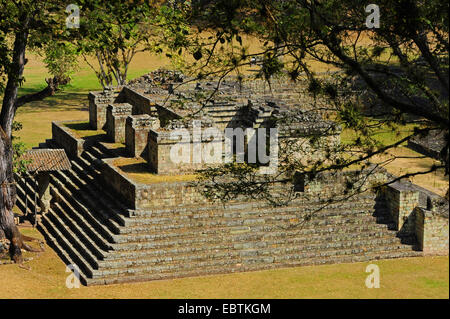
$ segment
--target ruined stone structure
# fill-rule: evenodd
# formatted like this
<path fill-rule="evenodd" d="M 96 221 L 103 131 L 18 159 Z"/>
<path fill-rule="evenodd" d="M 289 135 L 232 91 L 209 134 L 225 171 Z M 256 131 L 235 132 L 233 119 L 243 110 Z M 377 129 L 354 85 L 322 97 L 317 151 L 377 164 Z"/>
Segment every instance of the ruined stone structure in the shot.
<path fill-rule="evenodd" d="M 225 80 L 217 94 L 204 105 L 197 104 L 195 96 L 213 91 L 217 83 L 213 81 L 187 82 L 180 86 L 184 76 L 177 73 L 155 73 L 136 80 L 122 88 L 89 94 L 89 121 L 91 129 L 104 133 L 82 139 L 65 123 L 53 122 L 53 138 L 42 144 L 43 148 L 64 148 L 72 163 L 71 170 L 50 172 L 50 190 L 53 200 L 39 227 L 49 243 L 66 263 L 78 266 L 84 284 L 105 284 L 306 265 L 357 261 L 448 253 L 448 215 L 441 210 L 445 204 L 439 196 L 409 183 L 395 183 L 376 193 L 369 192 L 355 196 L 350 200 L 330 204 L 323 208 L 322 198 L 342 196 L 348 172 L 320 174 L 312 179 L 305 176 L 291 183 L 274 186 L 274 191 L 281 193 L 295 192 L 295 199 L 285 206 L 273 207 L 263 202 L 241 198 L 231 201 L 225 205 L 208 201 L 190 181 L 172 181 L 171 175 L 192 174 L 195 170 L 208 166 L 203 162 L 174 163 L 168 155 L 176 142 L 169 133 L 178 127 L 193 133 L 193 120 L 201 120 L 201 129 L 216 128 L 221 132 L 227 128 L 272 128 L 274 118 L 281 116 L 294 106 L 302 105 L 307 98 L 301 85 L 281 80 L 273 80 L 271 92 L 263 81 L 238 83 L 232 80 Z M 322 151 L 308 144 L 312 135 L 326 144 L 339 143 L 340 128 L 306 112 L 292 114 L 288 123 L 277 124 L 279 143 L 300 143 L 310 158 L 322 157 Z M 140 158 L 146 170 L 157 175 L 168 175 L 163 182 L 142 183 L 134 179 L 116 164 L 123 158 Z M 38 204 L 33 201 L 34 185 L 18 178 L 18 205 L 23 209 Z M 201 135 L 198 143 L 202 146 L 223 142 L 219 137 Z M 378 170 L 372 177 L 376 182 L 385 180 L 388 173 Z M 191 156 L 195 156 L 195 146 L 192 141 L 185 141 Z"/>

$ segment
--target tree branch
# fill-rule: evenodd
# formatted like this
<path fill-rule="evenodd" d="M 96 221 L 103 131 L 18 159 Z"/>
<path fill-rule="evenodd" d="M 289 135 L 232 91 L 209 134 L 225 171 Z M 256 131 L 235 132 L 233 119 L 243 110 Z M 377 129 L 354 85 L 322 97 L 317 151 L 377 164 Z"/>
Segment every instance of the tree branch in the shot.
<path fill-rule="evenodd" d="M 35 101 L 39 101 L 44 99 L 50 96 L 53 96 L 59 89 L 59 85 L 64 85 L 68 83 L 68 79 L 63 79 L 56 77 L 52 78 L 49 78 L 45 80 L 47 83 L 47 87 L 40 91 L 35 93 L 27 94 L 18 98 L 15 104 L 16 109 L 21 106 L 27 103 Z"/>

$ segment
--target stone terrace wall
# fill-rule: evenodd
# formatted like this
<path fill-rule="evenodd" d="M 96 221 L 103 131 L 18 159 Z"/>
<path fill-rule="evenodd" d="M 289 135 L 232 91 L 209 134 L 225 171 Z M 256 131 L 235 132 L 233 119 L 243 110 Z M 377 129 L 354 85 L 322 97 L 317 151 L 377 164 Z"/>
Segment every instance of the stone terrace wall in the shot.
<path fill-rule="evenodd" d="M 100 168 L 104 182 L 111 186 L 115 193 L 128 205 L 133 209 L 141 210 L 164 207 L 209 205 L 216 206 L 221 204 L 211 202 L 205 198 L 200 189 L 191 182 L 175 182 L 144 184 L 138 183 L 129 178 L 116 167 L 113 164 L 116 158 L 102 159 L 102 164 Z M 345 179 L 356 172 L 345 172 L 343 173 L 322 173 L 318 175 L 311 180 L 307 177 L 303 180 L 302 191 L 297 192 L 296 197 L 293 202 L 300 202 L 304 203 L 313 200 L 325 200 L 341 196 L 345 188 Z M 292 191 L 297 186 L 292 183 L 286 183 L 284 184 L 276 184 L 272 190 L 284 196 Z M 384 181 L 387 176 L 381 171 L 371 176 L 371 180 L 377 183 Z M 229 203 L 236 203 L 249 202 L 249 198 L 241 197 Z"/>
<path fill-rule="evenodd" d="M 301 122 L 299 123 L 295 123 L 287 127 L 280 127 L 279 132 L 279 146 L 281 154 L 284 152 L 289 156 L 289 160 L 296 160 L 305 165 L 310 165 L 307 163 L 317 161 L 325 158 L 327 151 L 339 145 L 341 140 L 340 136 L 341 128 L 332 123 L 322 122 Z"/>
<path fill-rule="evenodd" d="M 188 182 L 156 183 L 147 185 L 135 182 L 123 174 L 113 163 L 117 158 L 103 159 L 101 168 L 103 182 L 111 186 L 115 193 L 119 195 L 132 209 L 141 209 L 153 207 L 170 206 L 189 205 L 204 204 L 208 203 L 207 199 L 194 187 Z"/>

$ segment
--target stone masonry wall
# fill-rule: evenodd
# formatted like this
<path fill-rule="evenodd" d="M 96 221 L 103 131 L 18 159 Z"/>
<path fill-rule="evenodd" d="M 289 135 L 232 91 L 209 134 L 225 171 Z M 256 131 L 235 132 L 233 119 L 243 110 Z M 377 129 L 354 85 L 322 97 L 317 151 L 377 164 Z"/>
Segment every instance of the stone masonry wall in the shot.
<path fill-rule="evenodd" d="M 414 189 L 412 189 L 405 184 L 400 182 L 396 182 L 389 185 L 384 188 L 384 193 L 389 209 L 391 215 L 396 225 L 396 229 L 405 234 L 413 235 L 415 232 L 415 215 L 413 214 L 414 210 L 419 204 L 419 198 L 420 192 Z"/>
<path fill-rule="evenodd" d="M 133 115 L 142 114 L 147 114 L 153 117 L 158 117 L 161 123 L 161 126 L 165 126 L 168 122 L 168 121 L 179 118 L 179 115 L 172 111 L 160 105 L 142 93 L 128 87 L 124 87 L 123 92 L 125 100 L 133 106 Z"/>
<path fill-rule="evenodd" d="M 415 209 L 416 222 L 415 229 L 417 238 L 419 245 L 419 249 L 422 250 L 425 255 L 448 255 L 449 251 L 449 222 L 448 215 L 445 216 L 417 206 Z"/>
<path fill-rule="evenodd" d="M 138 183 L 130 179 L 116 167 L 114 165 L 115 158 L 101 160 L 103 163 L 100 168 L 102 177 L 107 184 L 110 185 L 116 194 L 133 209 L 145 209 L 168 206 L 187 206 L 209 205 L 216 206 L 221 204 L 213 203 L 206 199 L 200 189 L 191 182 L 173 182 L 144 184 Z M 297 193 L 294 201 L 306 203 L 311 200 L 326 200 L 330 198 L 334 198 L 344 191 L 345 180 L 348 174 L 352 174 L 352 172 L 344 173 L 322 173 L 310 180 L 307 176 L 304 181 L 303 190 Z M 273 185 L 273 191 L 285 195 L 297 186 L 291 183 Z M 384 174 L 374 174 L 371 178 L 378 183 L 384 179 Z M 231 201 L 231 203 L 249 202 L 249 198 L 244 197 Z"/>
<path fill-rule="evenodd" d="M 125 142 L 125 126 L 127 118 L 131 115 L 132 111 L 132 106 L 127 103 L 123 103 L 119 104 L 110 104 L 107 108 L 107 115 L 106 130 L 108 138 L 113 142 L 117 143 L 121 143 Z"/>
<path fill-rule="evenodd" d="M 398 230 L 403 234 L 415 236 L 418 242 L 420 250 L 423 250 L 424 254 L 448 255 L 448 225 L 449 221 L 448 210 L 448 202 L 440 196 L 409 182 L 399 181 L 384 187 L 383 194 L 390 211 Z"/>
<path fill-rule="evenodd" d="M 191 173 L 197 170 L 213 165 L 212 163 L 205 163 L 203 155 L 201 154 L 207 145 L 212 148 L 214 148 L 213 144 L 217 143 L 220 148 L 221 152 L 220 158 L 222 158 L 222 152 L 223 138 L 219 135 L 211 141 L 203 136 L 201 142 L 196 143 L 196 147 L 192 141 L 187 142 L 183 142 L 171 138 L 170 132 L 150 130 L 148 141 L 148 159 L 151 170 L 158 174 L 172 174 L 175 172 L 178 174 Z M 172 161 L 171 155 L 171 151 L 175 152 L 179 149 L 179 161 Z M 193 136 L 191 131 L 190 137 Z M 198 159 L 197 161 L 194 157 Z"/>
<path fill-rule="evenodd" d="M 52 122 L 52 137 L 55 143 L 59 145 L 60 147 L 64 148 L 68 156 L 72 158 L 79 157 L 84 150 L 84 143 L 85 143 L 82 139 L 78 139 L 74 136 L 72 134 L 69 128 L 65 127 L 62 122 Z M 67 121 L 63 123 L 68 123 Z"/>
<path fill-rule="evenodd" d="M 109 91 L 104 91 L 90 92 L 88 96 L 89 104 L 89 121 L 91 129 L 97 130 L 104 129 L 106 122 L 106 116 L 107 106 L 112 103 L 117 103 L 121 101 L 121 95 L 119 90 L 111 90 Z"/>
<path fill-rule="evenodd" d="M 127 151 L 131 156 L 136 157 L 142 157 L 148 161 L 148 137 L 150 129 L 158 129 L 160 124 L 159 119 L 151 117 L 147 114 L 143 114 L 139 115 L 128 116 L 126 121 L 125 132 L 125 142 Z"/>

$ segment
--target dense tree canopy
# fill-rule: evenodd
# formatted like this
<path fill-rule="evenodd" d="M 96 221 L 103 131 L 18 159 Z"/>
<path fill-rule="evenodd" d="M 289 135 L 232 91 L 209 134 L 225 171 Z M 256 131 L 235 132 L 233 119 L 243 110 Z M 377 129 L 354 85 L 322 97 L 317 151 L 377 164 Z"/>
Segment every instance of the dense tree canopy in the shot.
<path fill-rule="evenodd" d="M 233 72 L 239 73 L 255 59 L 261 61 L 260 75 L 270 82 L 271 77 L 284 74 L 294 81 L 304 78 L 308 79 L 310 93 L 322 100 L 313 107 L 327 111 L 328 116 L 343 126 L 355 130 L 354 139 L 349 143 L 343 144 L 337 149 L 330 149 L 327 163 L 320 161 L 306 165 L 295 161 L 287 161 L 281 171 L 299 171 L 314 174 L 321 171 L 335 169 L 339 170 L 356 164 L 369 165 L 368 161 L 376 155 L 382 154 L 416 136 L 448 128 L 449 120 L 448 91 L 448 13 L 449 5 L 447 1 L 382 0 L 377 2 L 380 14 L 380 26 L 374 27 L 366 23 L 372 10 L 364 10 L 372 2 L 352 0 L 339 1 L 297 0 L 272 1 L 264 0 L 214 0 L 193 2 L 189 19 L 198 29 L 197 37 L 191 41 L 189 49 L 196 62 L 190 65 L 190 72 L 202 79 L 206 74 L 224 75 Z M 205 175 L 209 178 L 231 171 L 236 177 L 233 182 L 217 185 L 215 196 L 244 192 L 251 195 L 260 185 L 256 184 L 254 190 L 247 182 L 252 170 L 225 167 L 207 171 Z M 394 134 L 406 123 L 418 124 L 412 133 L 388 144 L 380 142 L 374 137 L 381 128 L 392 130 Z M 423 174 L 444 169 L 448 175 L 449 150 L 448 130 L 445 135 L 446 143 L 441 152 L 441 164 L 414 174 Z M 259 52 L 249 52 L 241 40 L 246 35 L 260 39 L 263 44 Z M 322 67 L 339 72 L 325 76 L 315 72 L 314 66 L 321 62 Z M 222 43 L 228 43 L 227 49 L 223 49 Z M 379 165 L 390 162 L 392 157 Z M 206 29 L 209 36 L 204 36 Z M 411 176 L 407 174 L 398 178 Z"/>

